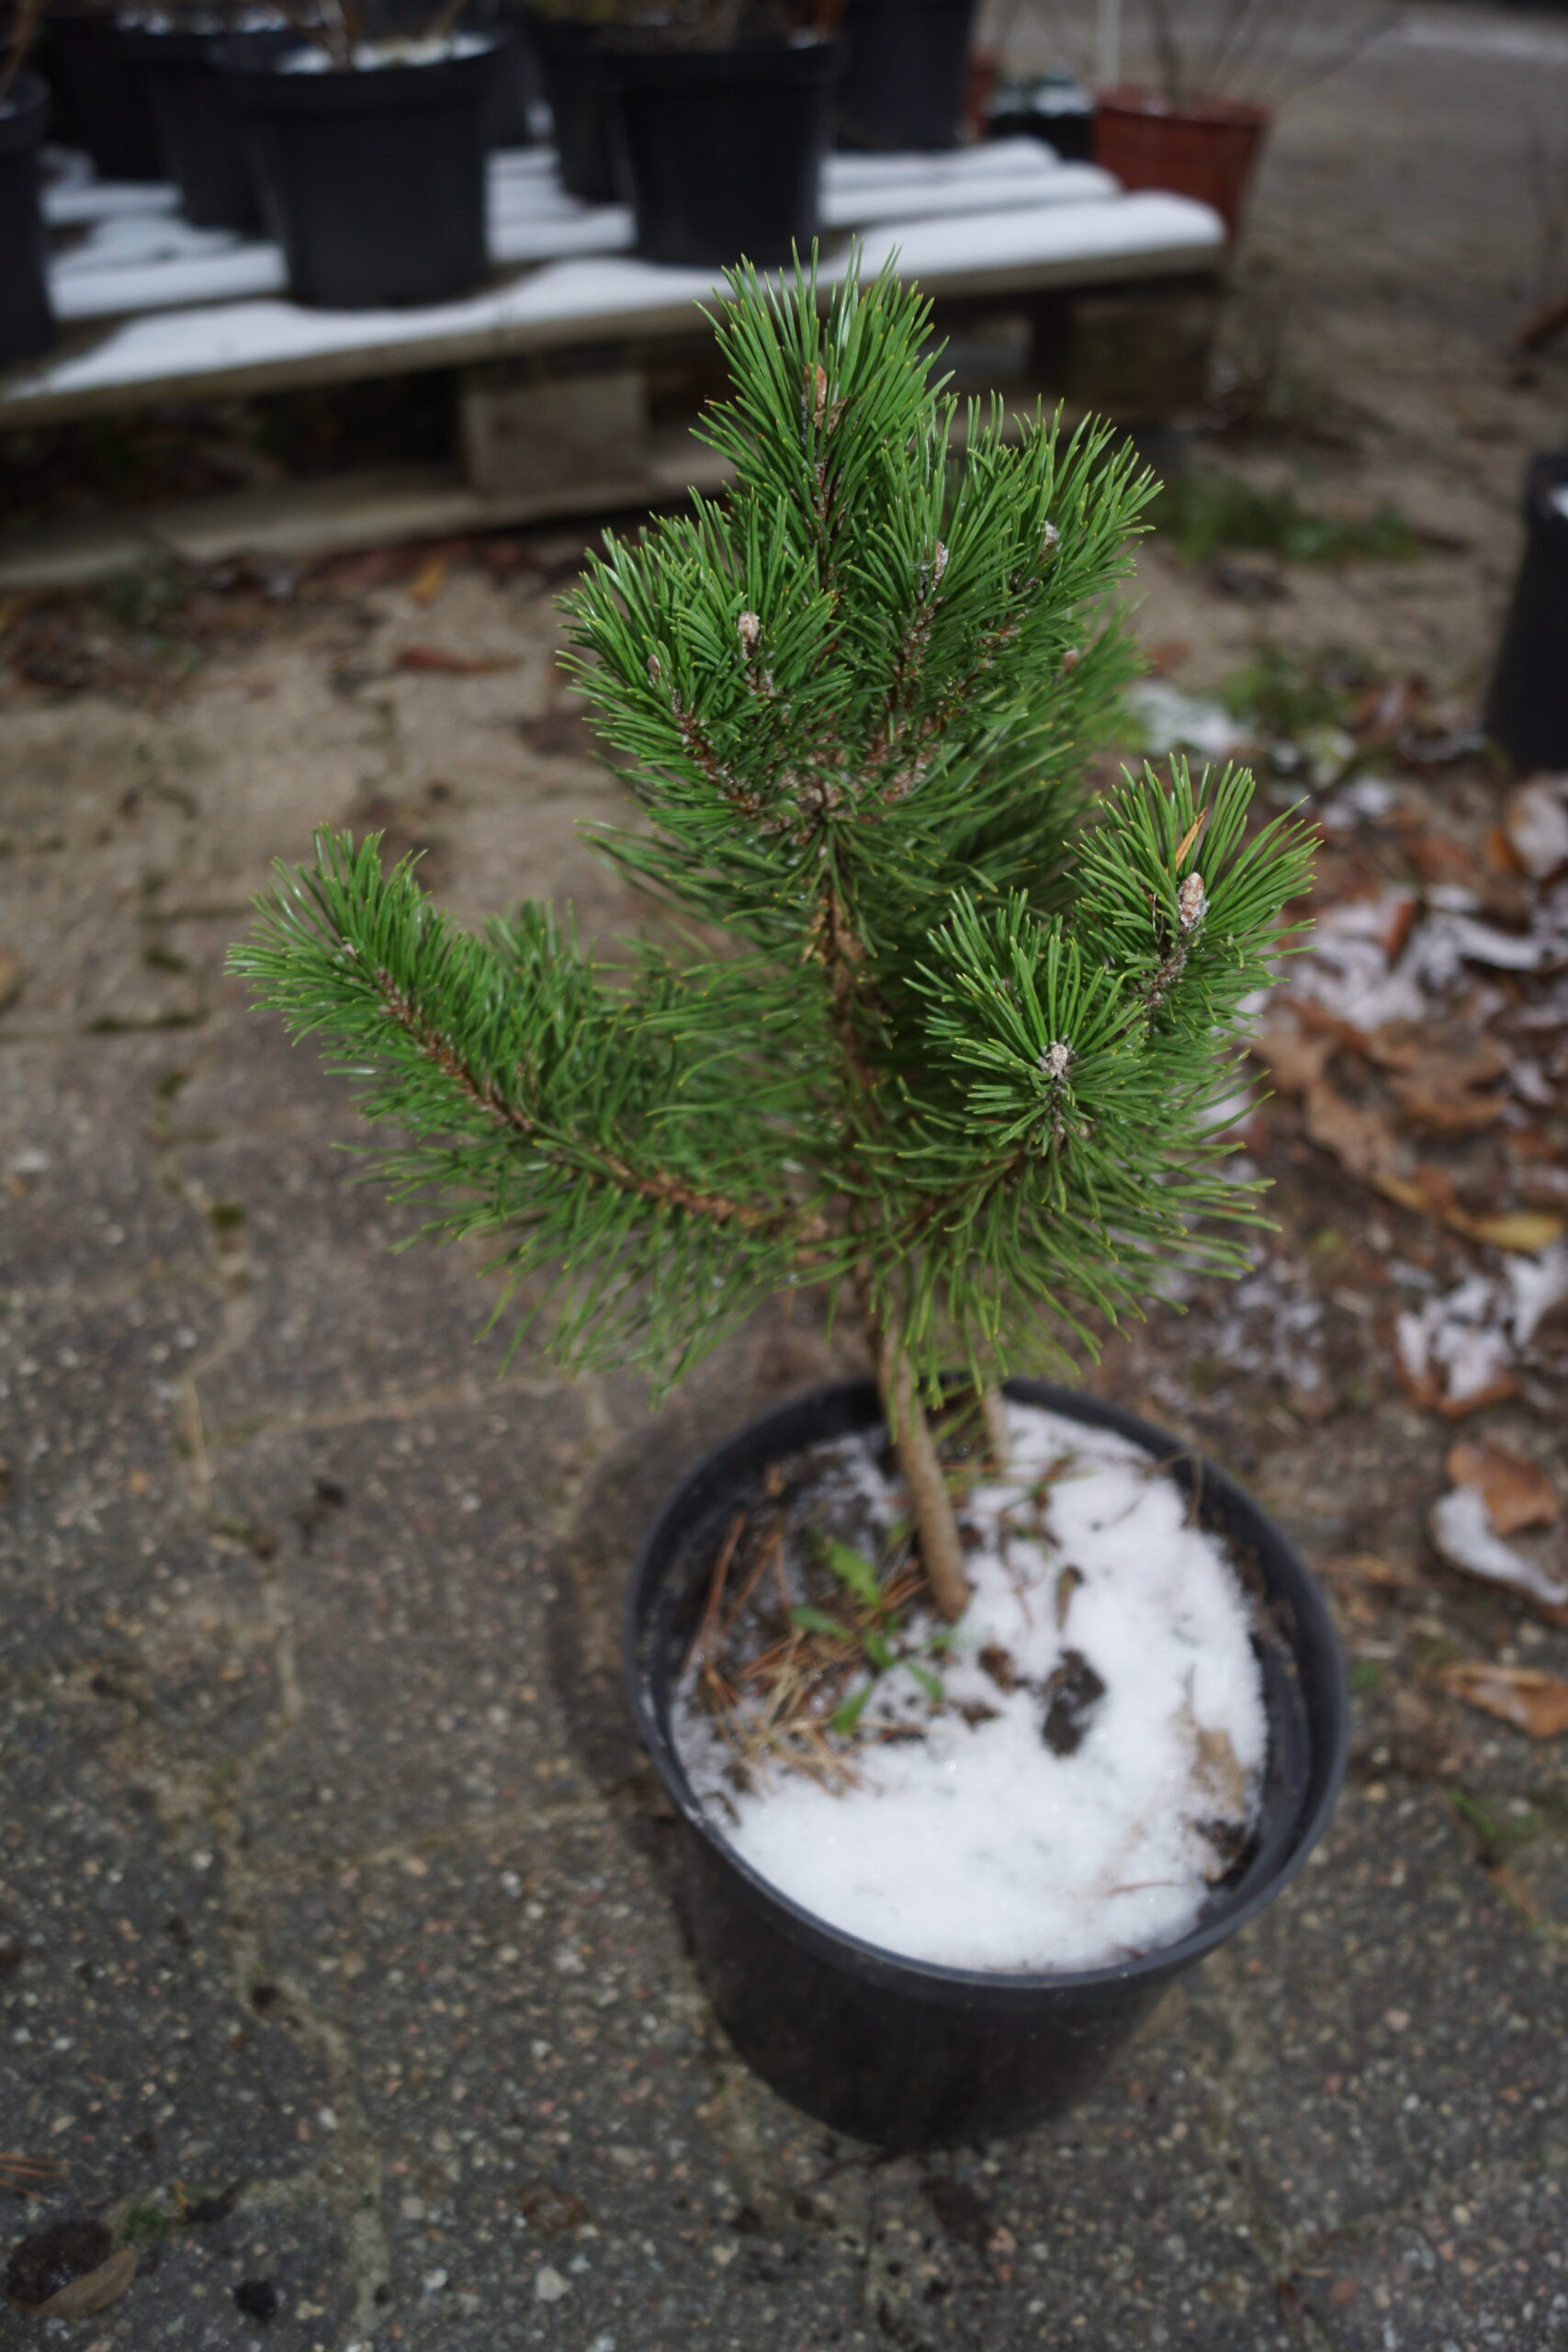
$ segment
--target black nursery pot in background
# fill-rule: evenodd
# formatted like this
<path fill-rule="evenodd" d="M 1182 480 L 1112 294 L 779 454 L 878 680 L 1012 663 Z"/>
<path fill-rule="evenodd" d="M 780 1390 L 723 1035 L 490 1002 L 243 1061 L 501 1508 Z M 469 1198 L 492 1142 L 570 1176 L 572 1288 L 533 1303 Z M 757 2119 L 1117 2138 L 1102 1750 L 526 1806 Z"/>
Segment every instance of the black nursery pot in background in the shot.
<path fill-rule="evenodd" d="M 985 111 L 987 137 L 997 139 L 1028 136 L 1052 147 L 1062 162 L 1089 161 L 1092 154 L 1094 107 L 1089 93 L 1069 75 L 1047 75 L 1022 82 L 1003 82 Z"/>
<path fill-rule="evenodd" d="M 848 148 L 885 152 L 949 150 L 958 144 L 967 94 L 968 62 L 974 0 L 850 0 L 842 25 L 850 53 L 839 102 L 839 142 Z"/>
<path fill-rule="evenodd" d="M 560 182 L 567 192 L 588 203 L 603 204 L 616 201 L 621 194 L 617 176 L 612 97 L 606 83 L 602 51 L 595 28 L 529 9 L 525 18 L 535 44 L 545 96 L 552 114 Z"/>
<path fill-rule="evenodd" d="M 39 202 L 39 158 L 50 117 L 49 94 L 37 75 L 23 72 L 0 105 L 0 366 L 7 366 L 46 350 L 54 339 L 54 322 L 48 290 L 45 234 Z"/>
<path fill-rule="evenodd" d="M 485 129 L 486 143 L 493 147 L 520 147 L 535 143 L 533 110 L 543 96 L 537 54 L 528 26 L 520 17 L 508 17 L 491 24 L 501 41 L 486 107 Z"/>
<path fill-rule="evenodd" d="M 482 279 L 488 269 L 483 118 L 498 43 L 488 40 L 435 62 L 343 71 L 287 71 L 288 58 L 254 55 L 240 45 L 219 51 L 220 74 L 251 126 L 264 218 L 284 248 L 292 296 L 305 305 L 355 310 L 436 303 L 459 298 Z"/>
<path fill-rule="evenodd" d="M 237 35 L 171 26 L 126 27 L 122 36 L 127 55 L 144 74 L 167 171 L 180 193 L 182 211 L 195 226 L 254 232 L 261 227 L 260 209 L 247 153 L 243 120 L 213 60 L 220 48 L 234 56 L 248 51 L 258 62 L 299 47 L 299 32 L 280 22 L 277 27 Z"/>
<path fill-rule="evenodd" d="M 46 9 L 42 66 L 57 100 L 55 134 L 63 143 L 85 148 L 102 179 L 156 182 L 165 176 L 162 149 L 142 66 L 127 52 L 122 32 L 110 8 L 70 8 Z"/>
<path fill-rule="evenodd" d="M 1127 1436 L 1178 1465 L 1173 1474 L 1194 1497 L 1201 1523 L 1224 1535 L 1261 1600 L 1259 1638 L 1270 1736 L 1261 1819 L 1254 1843 L 1195 1928 L 1179 1942 L 1138 1960 L 1055 1975 L 974 1972 L 903 1959 L 832 1928 L 776 1892 L 724 1843 L 693 1792 L 671 1736 L 671 1706 L 724 1532 L 738 1508 L 761 1496 L 768 1465 L 809 1445 L 879 1428 L 883 1408 L 869 1381 L 822 1387 L 754 1422 L 705 1458 L 665 1503 L 633 1568 L 626 1625 L 626 1676 L 639 1734 L 687 1832 L 686 1923 L 701 1973 L 718 2016 L 742 2056 L 787 2099 L 833 2128 L 876 2144 L 908 2150 L 1021 2132 L 1067 2107 L 1090 2087 L 1163 1990 L 1259 1912 L 1299 1871 L 1327 1824 L 1344 1771 L 1348 1735 L 1348 1697 L 1342 1653 L 1327 1609 L 1298 1555 L 1257 1505 L 1220 1472 L 1136 1417 L 1076 1391 L 1017 1380 L 1008 1396 Z"/>
<path fill-rule="evenodd" d="M 1484 729 L 1521 772 L 1568 770 L 1568 451 L 1536 456 L 1527 469 L 1524 499 L 1526 542 L 1485 706 Z"/>
<path fill-rule="evenodd" d="M 842 43 L 828 41 L 793 47 L 773 46 L 704 51 L 606 53 L 604 68 L 615 98 L 637 224 L 637 252 L 661 263 L 719 267 L 745 258 L 762 267 L 787 264 L 795 249 L 806 252 L 818 231 L 822 167 L 830 140 L 832 91 L 845 62 Z"/>

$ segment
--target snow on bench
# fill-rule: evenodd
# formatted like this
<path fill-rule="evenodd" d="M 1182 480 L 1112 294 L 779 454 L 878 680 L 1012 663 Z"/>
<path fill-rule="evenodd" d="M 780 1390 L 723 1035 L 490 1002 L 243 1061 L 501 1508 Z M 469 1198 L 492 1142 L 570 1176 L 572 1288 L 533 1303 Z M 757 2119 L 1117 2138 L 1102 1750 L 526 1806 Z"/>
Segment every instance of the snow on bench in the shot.
<path fill-rule="evenodd" d="M 287 271 L 276 245 L 228 232 L 196 229 L 178 215 L 171 188 L 86 184 L 67 186 L 45 199 L 51 225 L 81 225 L 86 234 L 51 266 L 51 290 L 57 317 L 73 322 L 285 292 Z M 822 217 L 827 231 L 855 230 L 874 222 L 1109 198 L 1118 192 L 1113 177 L 1089 164 L 1060 163 L 1050 150 L 1032 139 L 1018 139 L 942 156 L 829 157 Z M 624 206 L 588 206 L 564 193 L 555 176 L 553 153 L 543 149 L 513 151 L 492 157 L 489 180 L 490 250 L 498 267 L 629 251 L 635 239 L 632 215 Z"/>
<path fill-rule="evenodd" d="M 96 345 L 16 372 L 0 394 L 0 416 L 73 395 L 168 382 L 222 390 L 225 378 L 264 369 L 346 372 L 319 364 L 374 351 L 402 350 L 409 368 L 457 363 L 570 341 L 580 328 L 596 338 L 678 332 L 691 324 L 693 307 L 723 293 L 722 272 L 663 266 L 627 256 L 599 254 L 556 260 L 459 301 L 419 310 L 333 312 L 263 298 L 161 311 L 112 326 Z M 878 221 L 862 238 L 866 268 L 897 253 L 901 274 L 937 294 L 1049 288 L 1213 269 L 1224 251 L 1224 227 L 1210 208 L 1178 196 L 1141 194 L 970 213 L 960 218 Z M 830 282 L 849 266 L 848 251 L 825 258 L 822 276 Z"/>

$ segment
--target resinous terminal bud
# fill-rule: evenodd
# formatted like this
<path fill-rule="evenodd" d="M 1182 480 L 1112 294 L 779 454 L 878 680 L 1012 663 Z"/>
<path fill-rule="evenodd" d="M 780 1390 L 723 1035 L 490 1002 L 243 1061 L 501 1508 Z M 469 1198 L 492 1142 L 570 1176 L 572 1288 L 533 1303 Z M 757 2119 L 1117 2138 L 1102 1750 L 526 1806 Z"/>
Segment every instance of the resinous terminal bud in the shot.
<path fill-rule="evenodd" d="M 1200 873 L 1193 871 L 1180 884 L 1178 894 L 1178 912 L 1179 927 L 1183 933 L 1189 933 L 1201 922 L 1206 910 L 1207 900 L 1204 884 Z"/>

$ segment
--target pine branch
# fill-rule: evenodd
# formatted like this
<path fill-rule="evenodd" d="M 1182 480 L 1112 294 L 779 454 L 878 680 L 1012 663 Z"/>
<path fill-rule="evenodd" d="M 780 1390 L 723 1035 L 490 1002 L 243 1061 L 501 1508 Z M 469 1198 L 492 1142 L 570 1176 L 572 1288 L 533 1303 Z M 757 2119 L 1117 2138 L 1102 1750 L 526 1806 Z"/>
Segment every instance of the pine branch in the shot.
<path fill-rule="evenodd" d="M 954 456 L 955 406 L 925 355 L 929 308 L 887 271 L 820 300 L 813 274 L 772 286 L 742 269 L 716 323 L 734 384 L 705 430 L 736 469 L 732 492 L 605 545 L 565 605 L 574 670 L 643 820 L 595 836 L 623 875 L 723 947 L 627 951 L 614 967 L 592 964 L 548 910 L 530 906 L 475 940 L 434 910 L 407 866 L 383 876 L 374 845 L 321 835 L 314 867 L 284 882 L 234 967 L 354 1080 L 364 1112 L 408 1137 L 376 1165 L 399 1195 L 424 1203 L 431 1234 L 491 1236 L 510 1285 L 542 1283 L 550 1344 L 569 1365 L 633 1362 L 673 1379 L 770 1291 L 807 1279 L 854 1290 L 942 1608 L 963 1603 L 962 1548 L 923 1406 L 957 1363 L 979 1387 L 1141 1311 L 1173 1268 L 1235 1271 L 1257 1191 L 1228 1181 L 1220 1130 L 1252 998 L 1290 944 L 1279 911 L 1304 883 L 1305 836 L 1290 820 L 1252 828 L 1246 775 L 1130 779 L 1091 808 L 1084 767 L 1135 661 L 1111 602 L 1154 485 L 1108 428 L 1036 416 L 1013 438 L 998 406 L 969 409 Z"/>

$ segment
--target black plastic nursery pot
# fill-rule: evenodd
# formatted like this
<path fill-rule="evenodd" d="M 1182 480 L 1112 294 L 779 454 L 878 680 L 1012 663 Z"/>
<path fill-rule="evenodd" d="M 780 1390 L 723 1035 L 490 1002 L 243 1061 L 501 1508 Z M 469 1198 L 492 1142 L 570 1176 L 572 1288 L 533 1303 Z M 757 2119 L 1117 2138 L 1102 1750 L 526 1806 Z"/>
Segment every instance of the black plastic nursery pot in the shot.
<path fill-rule="evenodd" d="M 1526 540 L 1484 710 L 1485 730 L 1521 772 L 1568 769 L 1568 455 L 1567 451 L 1535 456 L 1527 469 L 1524 497 Z"/>
<path fill-rule="evenodd" d="M 48 290 L 45 233 L 39 202 L 39 160 L 50 116 L 49 93 L 36 74 L 20 73 L 0 106 L 0 366 L 8 366 L 46 350 L 54 339 L 54 321 Z"/>
<path fill-rule="evenodd" d="M 842 24 L 850 55 L 839 98 L 839 143 L 848 148 L 887 152 L 948 150 L 959 142 L 968 91 L 968 62 L 974 0 L 850 0 Z"/>
<path fill-rule="evenodd" d="M 220 50 L 218 70 L 249 122 L 264 219 L 284 249 L 291 295 L 304 305 L 356 311 L 429 304 L 457 299 L 473 288 L 488 271 L 483 117 L 498 44 L 491 37 L 468 36 L 460 51 L 432 62 L 314 72 L 293 69 L 292 54 L 258 56 L 241 46 Z"/>
<path fill-rule="evenodd" d="M 46 10 L 43 67 L 57 101 L 56 135 L 66 144 L 79 145 L 88 153 L 100 176 L 108 180 L 157 181 L 165 176 L 162 149 L 143 69 L 126 51 L 122 31 L 110 7 L 64 8 Z"/>
<path fill-rule="evenodd" d="M 1008 1384 L 1009 1396 L 1120 1432 L 1169 1463 L 1204 1526 L 1223 1535 L 1257 1599 L 1269 1741 L 1259 1825 L 1253 1842 L 1191 1933 L 1163 1950 L 1100 1968 L 1051 1974 L 983 1973 L 907 1960 L 839 1930 L 777 1893 L 725 1843 L 693 1791 L 671 1736 L 671 1705 L 726 1526 L 749 1497 L 760 1496 L 768 1465 L 807 1446 L 878 1429 L 884 1415 L 874 1384 L 855 1381 L 819 1388 L 751 1423 L 707 1456 L 670 1496 L 647 1537 L 631 1575 L 624 1651 L 629 1699 L 641 1737 L 685 1828 L 687 1928 L 708 1995 L 739 2053 L 785 2098 L 834 2130 L 905 2151 L 1021 2132 L 1070 2105 L 1091 2086 L 1161 1993 L 1269 1904 L 1302 1868 L 1328 1822 L 1344 1772 L 1348 1739 L 1348 1692 L 1342 1652 L 1326 1607 L 1299 1555 L 1254 1501 L 1221 1472 L 1134 1415 L 1078 1392 L 1023 1379 Z"/>
<path fill-rule="evenodd" d="M 525 18 L 535 44 L 545 96 L 551 112 L 560 181 L 566 191 L 585 202 L 602 204 L 619 200 L 621 191 L 617 164 L 613 97 L 605 77 L 603 49 L 595 27 L 529 9 Z"/>
<path fill-rule="evenodd" d="M 125 52 L 144 73 L 167 170 L 180 195 L 182 211 L 195 226 L 254 232 L 261 228 L 261 213 L 241 114 L 214 60 L 220 48 L 233 55 L 248 50 L 261 62 L 299 46 L 299 33 L 280 21 L 277 27 L 231 35 L 216 26 L 207 30 L 152 24 L 124 28 Z"/>
<path fill-rule="evenodd" d="M 536 134 L 532 117 L 535 106 L 543 96 L 536 54 L 527 28 L 520 19 L 505 19 L 493 26 L 501 40 L 485 113 L 485 138 L 491 147 L 519 147 L 534 144 Z"/>
<path fill-rule="evenodd" d="M 745 257 L 760 266 L 783 266 L 818 233 L 822 167 L 831 137 L 831 96 L 845 62 L 842 42 L 824 41 L 801 46 L 761 46 L 706 51 L 605 53 L 604 69 L 615 97 L 637 225 L 637 252 L 648 260 L 721 267 Z"/>
<path fill-rule="evenodd" d="M 1086 89 L 1067 76 L 1049 75 L 1025 83 L 1007 83 L 999 86 L 986 111 L 986 135 L 992 140 L 1027 136 L 1050 146 L 1063 162 L 1089 161 L 1092 154 L 1094 104 Z"/>

